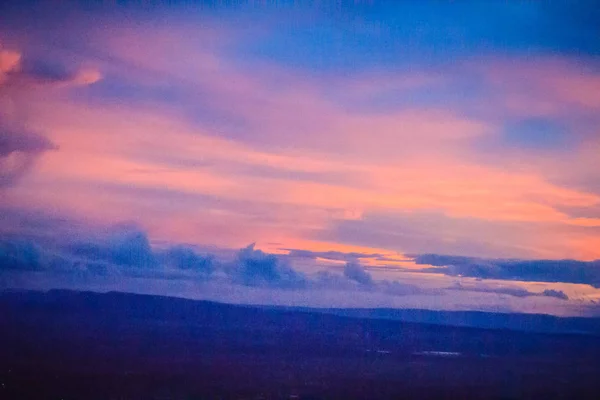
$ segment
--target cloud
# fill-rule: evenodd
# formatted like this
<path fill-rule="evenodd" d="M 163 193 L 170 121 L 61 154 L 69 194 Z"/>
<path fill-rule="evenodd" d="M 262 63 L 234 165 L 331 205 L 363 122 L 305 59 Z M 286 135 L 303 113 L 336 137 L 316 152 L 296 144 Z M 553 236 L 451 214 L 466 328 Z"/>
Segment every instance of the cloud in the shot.
<path fill-rule="evenodd" d="M 435 254 L 421 254 L 412 256 L 416 264 L 433 266 L 435 268 L 425 268 L 424 271 L 441 273 L 453 276 L 463 276 L 487 279 L 574 283 L 581 284 L 588 284 L 600 288 L 600 260 L 587 262 L 574 260 L 529 260 L 507 259 L 492 259 L 458 256 L 451 256 Z"/>
<path fill-rule="evenodd" d="M 549 289 L 547 289 L 542 292 L 542 296 L 553 297 L 564 300 L 568 300 L 569 298 L 563 291 L 559 290 Z"/>
<path fill-rule="evenodd" d="M 153 252 L 145 232 L 133 226 L 125 225 L 121 225 L 111 229 L 108 236 L 98 240 L 90 239 L 73 244 L 69 246 L 69 251 L 74 255 L 96 261 L 101 260 L 109 262 L 119 266 L 141 268 L 152 268 L 158 265 L 157 260 Z"/>
<path fill-rule="evenodd" d="M 174 32 L 181 37 L 181 48 L 161 41 L 156 53 L 166 50 L 170 56 L 153 58 L 154 50 L 143 46 L 145 36 L 131 32 L 145 60 L 137 60 L 134 52 L 117 38 L 106 43 L 106 55 L 112 57 L 111 79 L 83 100 L 93 100 L 72 105 L 69 111 L 83 121 L 80 133 L 72 126 L 73 135 L 110 143 L 88 150 L 99 162 L 81 171 L 80 178 L 75 179 L 66 168 L 49 171 L 40 181 L 62 178 L 66 189 L 79 190 L 80 181 L 88 181 L 91 193 L 100 181 L 121 183 L 128 187 L 165 188 L 225 199 L 219 210 L 225 209 L 233 223 L 244 226 L 234 231 L 251 230 L 249 209 L 224 202 L 241 199 L 267 205 L 266 217 L 251 224 L 265 224 L 265 218 L 276 219 L 287 237 L 295 233 L 301 218 L 285 218 L 274 213 L 272 204 L 293 204 L 299 207 L 354 209 L 367 216 L 341 226 L 342 233 L 330 240 L 359 242 L 364 245 L 368 241 L 390 243 L 398 251 L 463 253 L 491 257 L 554 257 L 547 254 L 533 254 L 535 233 L 514 234 L 519 227 L 506 232 L 495 220 L 525 220 L 523 226 L 539 226 L 528 222 L 538 219 L 551 220 L 563 218 L 555 209 L 557 204 L 589 200 L 575 193 L 565 193 L 539 177 L 528 177 L 506 168 L 484 168 L 470 164 L 469 154 L 453 154 L 454 147 L 423 142 L 416 151 L 404 150 L 415 138 L 445 136 L 449 125 L 458 137 L 464 131 L 480 131 L 467 122 L 454 121 L 470 113 L 452 112 L 426 107 L 387 113 L 351 112 L 323 97 L 318 84 L 303 76 L 291 75 L 289 90 L 275 90 L 289 85 L 270 85 L 259 78 L 262 73 L 248 74 L 217 54 L 200 51 L 185 68 L 174 62 L 177 50 L 188 49 L 188 33 Z M 442 233 L 428 221 L 407 218 L 396 227 L 380 229 L 365 219 L 372 210 L 394 212 L 440 210 L 431 219 L 447 225 Z M 204 108 L 204 103 L 222 104 L 230 114 L 226 120 L 248 133 L 239 135 L 236 129 L 208 129 L 214 113 L 199 115 L 195 108 Z M 319 175 L 327 168 L 334 169 L 332 184 L 311 185 L 295 182 L 284 174 L 274 177 L 272 173 L 288 163 L 293 174 Z M 139 165 L 137 155 L 143 153 L 147 163 L 143 167 L 161 168 L 168 172 L 140 175 L 107 169 L 109 157 L 116 167 Z M 306 146 L 317 144 L 315 151 L 301 152 L 304 157 L 283 157 L 282 149 L 297 148 L 287 140 L 307 140 Z M 340 141 L 358 151 L 376 154 L 376 159 L 357 159 L 348 166 L 344 151 L 339 151 Z M 33 65 L 29 72 L 50 80 L 66 76 L 59 69 Z M 75 145 L 64 152 L 55 163 L 87 163 L 88 157 L 79 157 Z M 240 144 L 259 136 L 245 129 L 246 118 L 249 125 L 258 125 L 267 142 L 244 147 Z M 465 222 L 456 222 L 457 217 L 470 221 L 486 221 L 488 235 L 473 234 Z M 153 203 L 157 212 L 145 218 L 171 218 L 174 213 L 165 205 Z M 217 147 L 218 142 L 204 141 L 203 136 L 224 137 L 237 146 Z M 306 121 L 317 121 L 293 137 L 282 137 L 280 133 L 292 131 Z M 318 223 L 324 230 L 336 225 L 339 218 L 326 216 Z M 269 232 L 262 235 L 244 236 L 244 241 L 271 239 L 274 235 Z M 146 79 L 152 69 L 164 63 L 159 72 L 163 80 Z M 340 163 L 350 176 L 345 183 L 336 176 Z M 156 158 L 152 164 L 153 153 L 175 159 L 170 166 Z M 128 90 L 137 93 L 141 101 L 137 102 L 121 93 Z M 232 159 L 244 165 L 248 179 L 240 174 Z M 563 257 L 580 257 L 557 247 L 556 253 Z M 150 101 L 145 89 L 155 89 L 156 101 Z M 151 200 L 131 198 L 131 207 Z M 443 149 L 443 157 L 431 156 L 430 150 Z M 163 139 L 165 128 L 173 132 L 167 144 Z M 61 115 L 62 124 L 76 120 L 69 115 Z M 190 121 L 178 111 L 189 110 L 194 119 Z M 54 196 L 74 203 L 66 192 Z M 381 159 L 380 155 L 388 151 L 394 154 L 392 159 Z M 398 149 L 409 152 L 409 157 L 397 157 Z M 110 130 L 128 139 L 111 138 Z M 193 165 L 175 165 L 177 161 L 198 163 Z M 460 151 L 471 149 L 461 140 Z M 103 193 L 103 198 L 115 198 L 114 194 Z M 90 203 L 98 203 L 92 193 Z M 151 129 L 141 126 L 146 120 Z M 222 238 L 231 233 L 211 236 Z M 386 89 L 380 81 L 374 85 Z M 388 182 L 406 182 L 399 186 Z M 139 81 L 132 77 L 139 71 Z M 107 99 L 106 92 L 115 92 Z M 199 167 L 202 162 L 211 167 Z M 519 236 L 527 236 L 525 243 Z"/>
<path fill-rule="evenodd" d="M 214 272 L 215 266 L 214 256 L 210 255 L 203 255 L 199 254 L 190 247 L 181 245 L 176 245 L 163 252 L 160 257 L 166 265 L 172 266 L 177 269 L 182 270 L 186 270 L 196 272 L 203 276 L 209 276 Z"/>
<path fill-rule="evenodd" d="M 234 254 L 230 252 L 198 253 L 194 247 L 186 245 L 171 245 L 153 248 L 145 231 L 132 224 L 122 224 L 102 229 L 76 229 L 63 238 L 64 230 L 57 226 L 55 237 L 17 237 L 13 235 L 0 238 L 0 285 L 18 281 L 22 285 L 37 277 L 48 282 L 70 285 L 75 289 L 92 286 L 97 289 L 127 281 L 131 287 L 150 287 L 177 288 L 183 292 L 203 296 L 209 291 L 215 300 L 228 298 L 226 291 L 259 294 L 266 296 L 262 301 L 269 305 L 268 298 L 277 303 L 290 296 L 297 298 L 323 298 L 321 306 L 333 306 L 345 303 L 348 299 L 369 298 L 373 307 L 389 306 L 393 304 L 410 304 L 412 308 L 442 303 L 446 307 L 465 307 L 464 304 L 475 304 L 480 307 L 479 300 L 492 304 L 505 301 L 502 294 L 518 298 L 521 305 L 527 298 L 542 297 L 569 300 L 568 296 L 560 290 L 547 289 L 537 294 L 518 287 L 508 287 L 493 283 L 475 282 L 470 286 L 458 284 L 449 288 L 423 287 L 396 280 L 377 280 L 358 262 L 348 262 L 343 269 L 322 270 L 308 276 L 287 264 L 284 257 L 259 250 L 253 244 L 241 249 Z M 38 271 L 35 277 L 30 271 Z M 446 296 L 448 301 L 439 299 Z"/>
<path fill-rule="evenodd" d="M 418 286 L 395 280 L 374 280 L 362 265 L 356 262 L 349 262 L 344 266 L 343 274 L 335 273 L 328 271 L 319 271 L 310 283 L 320 289 L 325 290 L 329 289 L 332 290 L 353 291 L 358 289 L 363 291 L 376 292 L 394 296 L 405 296 L 427 294 L 438 295 L 443 293 L 438 290 L 426 290 Z"/>
<path fill-rule="evenodd" d="M 28 240 L 7 238 L 0 241 L 0 270 L 37 270 L 42 269 L 41 256 L 40 248 Z"/>
<path fill-rule="evenodd" d="M 52 88 L 56 87 L 88 85 L 101 80 L 101 74 L 93 68 L 71 68 L 61 64 L 52 64 L 48 62 L 24 57 L 19 51 L 4 49 L 0 42 L 0 88 L 1 100 L 8 100 L 1 104 L 0 115 L 0 187 L 11 186 L 29 171 L 41 154 L 47 151 L 56 150 L 57 146 L 41 134 L 33 132 L 26 128 L 22 117 L 14 117 L 28 112 L 28 96 L 36 96 L 37 92 L 33 89 L 44 87 Z M 6 103 L 11 107 L 4 107 Z"/>
<path fill-rule="evenodd" d="M 318 238 L 329 241 L 339 241 L 343 243 L 394 250 L 403 253 L 421 254 L 426 253 L 470 254 L 476 256 L 501 257 L 508 256 L 525 257 L 529 255 L 534 245 L 530 245 L 534 240 L 531 236 L 529 227 L 526 223 L 490 221 L 483 219 L 454 216 L 441 212 L 423 210 L 417 211 L 396 212 L 380 210 L 378 211 L 367 211 L 359 220 L 335 220 L 328 231 L 324 231 Z"/>
<path fill-rule="evenodd" d="M 15 51 L 3 49 L 0 42 L 0 86 L 7 79 L 7 75 L 14 70 L 18 68 L 21 57 L 20 53 Z"/>
<path fill-rule="evenodd" d="M 322 289 L 345 290 L 350 290 L 356 287 L 355 283 L 343 275 L 338 273 L 333 273 L 327 270 L 323 270 L 317 272 L 314 277 L 312 282 L 317 288 Z"/>
<path fill-rule="evenodd" d="M 507 295 L 520 298 L 531 297 L 551 297 L 563 300 L 568 300 L 569 298 L 562 290 L 546 289 L 542 292 L 539 293 L 530 291 L 523 288 L 511 286 L 494 286 L 479 282 L 472 285 L 464 285 L 458 282 L 453 286 L 445 290 L 454 291 L 475 292 L 484 293 L 489 293 L 503 295 Z"/>
<path fill-rule="evenodd" d="M 0 86 L 22 89 L 28 88 L 82 86 L 89 85 L 97 82 L 102 79 L 102 75 L 98 70 L 88 67 L 80 67 L 76 68 L 60 63 L 53 63 L 46 60 L 36 59 L 25 57 L 19 52 L 14 50 L 3 49 L 0 42 Z"/>
<path fill-rule="evenodd" d="M 531 296 L 535 296 L 536 294 L 527 290 L 523 288 L 516 287 L 498 286 L 493 286 L 481 283 L 479 283 L 472 285 L 464 285 L 458 282 L 454 285 L 446 290 L 463 291 L 471 292 L 492 293 L 506 295 L 523 298 Z"/>
<path fill-rule="evenodd" d="M 313 251 L 301 249 L 294 249 L 282 248 L 281 250 L 288 251 L 288 255 L 291 257 L 314 259 L 321 258 L 331 260 L 353 262 L 359 259 L 368 259 L 385 260 L 385 258 L 382 254 L 376 253 L 352 252 L 330 251 Z"/>
<path fill-rule="evenodd" d="M 124 229 L 119 229 L 109 237 L 109 246 L 112 250 L 112 259 L 116 264 L 123 265 L 127 265 L 141 267 L 151 267 L 156 265 L 156 261 L 148 240 L 146 233 L 135 228 L 124 227 Z"/>
<path fill-rule="evenodd" d="M 101 80 L 102 76 L 99 71 L 91 68 L 84 68 L 72 71 L 62 66 L 50 66 L 43 64 L 39 64 L 20 70 L 18 74 L 11 76 L 12 80 L 10 83 L 24 87 L 56 87 L 54 88 L 77 86 L 85 86 L 93 84 Z"/>
<path fill-rule="evenodd" d="M 305 285 L 305 279 L 304 275 L 296 271 L 281 261 L 277 256 L 255 249 L 255 244 L 252 244 L 240 250 L 239 250 L 235 264 L 229 271 L 235 281 L 242 284 L 252 286 L 298 287 Z"/>
<path fill-rule="evenodd" d="M 37 231 L 18 234 L 9 230 L 1 233 L 0 240 L 0 262 L 5 269 L 38 270 L 45 270 L 50 273 L 59 272 L 86 272 L 103 275 L 109 274 L 142 276 L 146 275 L 159 278 L 166 277 L 179 271 L 194 273 L 186 277 L 209 278 L 215 269 L 214 256 L 210 254 L 204 255 L 198 253 L 189 246 L 177 245 L 162 249 L 153 249 L 145 231 L 134 225 L 128 224 L 121 224 L 102 229 L 83 226 L 79 227 L 74 226 L 68 221 L 52 219 L 38 222 Z M 18 223 L 19 218 L 13 218 L 9 222 Z M 31 223 L 31 219 L 26 215 L 24 220 Z"/>
<path fill-rule="evenodd" d="M 49 150 L 53 150 L 57 148 L 53 143 L 46 138 L 38 134 L 27 132 L 16 132 L 0 127 L 0 157 L 7 157 L 14 153 L 20 153 L 35 154 L 44 152 Z"/>
<path fill-rule="evenodd" d="M 373 285 L 373 280 L 371 275 L 365 270 L 363 266 L 356 262 L 348 262 L 344 268 L 344 275 L 345 277 L 362 285 L 369 286 Z"/>
<path fill-rule="evenodd" d="M 440 291 L 426 290 L 423 289 L 418 286 L 397 281 L 393 281 L 383 280 L 378 285 L 379 290 L 385 293 L 396 296 L 403 296 L 425 294 L 440 294 Z"/>
<path fill-rule="evenodd" d="M 36 133 L 12 130 L 2 125 L 2 120 L 0 120 L 0 188 L 11 186 L 17 182 L 23 175 L 29 171 L 41 154 L 47 151 L 58 149 L 51 141 L 43 136 Z"/>

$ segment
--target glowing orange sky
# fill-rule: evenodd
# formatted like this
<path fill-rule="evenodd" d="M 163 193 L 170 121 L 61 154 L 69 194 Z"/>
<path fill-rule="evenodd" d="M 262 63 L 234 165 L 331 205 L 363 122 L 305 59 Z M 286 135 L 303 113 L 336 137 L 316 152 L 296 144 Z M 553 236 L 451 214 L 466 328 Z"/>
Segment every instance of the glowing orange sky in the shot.
<path fill-rule="evenodd" d="M 267 59 L 244 64 L 230 48 L 242 39 L 236 28 L 138 24 L 125 30 L 115 23 L 110 29 L 90 28 L 85 39 L 89 50 L 78 58 L 52 47 L 47 56 L 65 64 L 73 73 L 68 79 L 36 80 L 24 68 L 34 39 L 23 32 L 0 33 L 0 101 L 4 123 L 41 133 L 58 148 L 43 153 L 28 173 L 1 193 L 4 205 L 63 213 L 99 222 L 132 220 L 147 228 L 152 239 L 237 247 L 254 241 L 263 249 L 301 248 L 316 251 L 385 251 L 394 254 L 437 251 L 433 243 L 447 243 L 443 251 L 461 255 L 477 249 L 478 256 L 600 259 L 600 192 L 594 184 L 599 169 L 600 133 L 595 122 L 600 114 L 600 74 L 566 56 L 513 57 L 501 54 L 453 60 L 450 66 L 428 66 L 417 73 L 396 67 L 336 74 L 329 71 L 315 73 Z M 506 121 L 539 118 L 564 127 L 569 145 L 546 144 L 542 131 L 539 146 L 524 144 L 506 131 Z M 369 228 L 350 238 L 339 233 L 344 221 L 361 221 Z M 404 242 L 379 244 L 369 229 L 381 236 L 384 232 L 412 236 Z M 471 98 L 452 98 L 453 90 L 460 91 L 470 77 L 480 87 Z M 412 97 L 425 93 L 451 97 L 446 103 L 428 99 L 411 102 Z M 405 233 L 406 226 L 393 221 L 409 219 L 413 229 Z M 378 96 L 396 101 L 384 106 L 376 101 Z M 372 220 L 390 220 L 384 228 Z M 7 157 L 3 164 L 19 162 Z"/>

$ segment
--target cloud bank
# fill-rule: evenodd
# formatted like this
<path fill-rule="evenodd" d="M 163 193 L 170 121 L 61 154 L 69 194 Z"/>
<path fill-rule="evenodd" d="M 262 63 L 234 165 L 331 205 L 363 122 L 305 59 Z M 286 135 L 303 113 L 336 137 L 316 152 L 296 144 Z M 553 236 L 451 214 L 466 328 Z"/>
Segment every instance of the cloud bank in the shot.
<path fill-rule="evenodd" d="M 362 266 L 355 262 L 348 262 L 344 269 L 344 275 L 345 277 L 362 285 L 369 286 L 373 284 L 373 281 L 371 275 L 365 271 L 365 270 Z"/>
<path fill-rule="evenodd" d="M 492 293 L 522 298 L 526 297 L 535 296 L 551 297 L 563 300 L 568 300 L 569 298 L 562 290 L 546 289 L 542 292 L 538 293 L 532 292 L 521 287 L 499 286 L 494 286 L 479 282 L 473 285 L 464 285 L 459 282 L 447 289 L 449 290 L 464 291 L 471 292 Z"/>
<path fill-rule="evenodd" d="M 227 270 L 235 282 L 252 286 L 263 286 L 261 285 L 293 288 L 305 285 L 306 281 L 306 277 L 281 261 L 278 257 L 272 254 L 268 254 L 255 248 L 255 244 L 252 244 L 238 251 L 237 258 Z"/>
<path fill-rule="evenodd" d="M 429 293 L 416 286 L 396 281 L 376 280 L 367 269 L 356 261 L 347 262 L 342 271 L 321 270 L 314 274 L 308 274 L 290 266 L 291 256 L 265 253 L 251 244 L 234 252 L 226 257 L 208 252 L 199 251 L 193 246 L 178 244 L 153 248 L 144 230 L 132 224 L 119 224 L 94 233 L 82 234 L 81 230 L 72 232 L 61 238 L 58 230 L 57 235 L 35 237 L 18 234 L 3 234 L 0 238 L 0 271 L 42 271 L 50 274 L 59 273 L 84 273 L 90 276 L 103 275 L 150 277 L 157 279 L 189 279 L 203 281 L 214 281 L 249 287 L 289 290 L 360 291 L 402 296 Z"/>
<path fill-rule="evenodd" d="M 491 259 L 433 254 L 412 255 L 416 264 L 434 266 L 423 270 L 430 272 L 440 273 L 452 276 L 462 276 L 486 279 L 513 280 L 547 282 L 559 282 L 583 284 L 587 284 L 600 288 L 600 260 L 587 262 L 574 260 L 529 260 L 507 259 Z"/>
<path fill-rule="evenodd" d="M 459 298 L 475 299 L 479 296 L 498 297 L 523 301 L 530 299 L 551 299 L 562 302 L 569 302 L 569 297 L 563 290 L 546 288 L 535 291 L 521 287 L 516 284 L 488 283 L 484 281 L 457 282 L 448 286 L 427 287 L 407 282 L 402 279 L 377 278 L 372 274 L 378 267 L 366 267 L 354 259 L 332 269 L 325 268 L 310 274 L 293 267 L 290 263 L 295 259 L 305 259 L 308 253 L 295 258 L 287 254 L 282 255 L 270 254 L 251 244 L 236 251 L 221 254 L 199 250 L 195 246 L 180 244 L 153 246 L 144 230 L 133 224 L 120 224 L 93 231 L 77 230 L 65 231 L 62 223 L 53 235 L 40 237 L 5 233 L 0 238 L 0 283 L 4 276 L 21 276 L 20 281 L 26 282 L 30 274 L 45 274 L 50 277 L 59 275 L 61 282 L 69 282 L 78 277 L 85 277 L 87 282 L 100 282 L 104 279 L 143 279 L 149 282 L 172 282 L 172 287 L 185 286 L 185 282 L 215 285 L 221 290 L 246 291 L 263 290 L 278 296 L 291 296 L 297 298 L 316 296 L 331 299 L 333 305 L 343 298 L 353 299 L 357 296 L 370 296 L 403 299 L 414 298 L 416 303 L 426 305 L 434 299 L 447 299 L 450 305 Z M 339 258 L 352 258 L 363 253 L 340 254 L 324 252 Z M 49 227 L 57 222 L 48 220 Z M 282 304 L 280 298 L 275 304 Z"/>

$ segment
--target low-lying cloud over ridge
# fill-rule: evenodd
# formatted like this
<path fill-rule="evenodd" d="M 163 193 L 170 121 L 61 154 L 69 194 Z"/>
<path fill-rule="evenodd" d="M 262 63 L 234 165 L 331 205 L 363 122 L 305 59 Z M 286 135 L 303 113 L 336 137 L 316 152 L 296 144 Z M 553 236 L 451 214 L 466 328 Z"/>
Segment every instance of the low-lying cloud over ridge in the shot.
<path fill-rule="evenodd" d="M 453 276 L 462 276 L 487 279 L 511 280 L 587 284 L 600 288 L 600 260 L 593 261 L 561 260 L 530 260 L 508 259 L 488 259 L 482 258 L 433 254 L 412 255 L 416 264 L 433 266 L 423 269 L 427 272 L 441 273 Z"/>
<path fill-rule="evenodd" d="M 551 298 L 568 301 L 570 296 L 558 289 L 547 289 L 535 292 L 515 285 L 489 284 L 480 281 L 468 283 L 457 282 L 447 287 L 429 288 L 399 280 L 381 279 L 374 278 L 371 272 L 375 270 L 361 265 L 356 259 L 364 254 L 334 252 L 337 259 L 350 259 L 342 268 L 332 267 L 310 274 L 295 269 L 291 263 L 294 257 L 266 253 L 252 244 L 233 253 L 229 258 L 199 250 L 193 246 L 178 244 L 153 248 L 145 231 L 134 224 L 120 224 L 99 231 L 82 234 L 82 230 L 70 232 L 66 235 L 57 234 L 52 237 L 5 234 L 0 238 L 0 275 L 4 272 L 21 273 L 44 272 L 50 274 L 83 274 L 93 281 L 97 277 L 135 277 L 203 282 L 214 282 L 219 284 L 295 292 L 307 290 L 335 293 L 357 293 L 394 296 L 454 296 L 461 292 L 471 296 L 477 293 L 488 295 L 509 296 L 513 298 Z M 435 265 L 425 271 L 452 273 L 436 266 L 447 260 L 461 265 L 471 259 L 464 257 L 445 259 L 441 256 L 415 256 L 416 263 L 423 264 L 427 259 Z M 307 252 L 298 258 L 305 258 L 313 253 Z M 505 275 L 488 273 L 485 277 Z"/>
<path fill-rule="evenodd" d="M 306 277 L 281 261 L 278 257 L 272 254 L 268 254 L 255 248 L 255 244 L 252 244 L 238 251 L 237 257 L 232 266 L 226 269 L 236 283 L 252 286 L 273 286 L 294 288 L 303 286 L 306 282 Z"/>
<path fill-rule="evenodd" d="M 552 297 L 564 300 L 568 300 L 569 298 L 563 291 L 559 290 L 547 289 L 540 293 L 535 293 L 520 287 L 510 287 L 500 286 L 502 287 L 493 286 L 478 282 L 477 284 L 468 286 L 457 283 L 452 287 L 451 287 L 446 290 L 452 290 L 473 292 L 492 293 L 524 298 L 524 297 L 537 296 Z"/>

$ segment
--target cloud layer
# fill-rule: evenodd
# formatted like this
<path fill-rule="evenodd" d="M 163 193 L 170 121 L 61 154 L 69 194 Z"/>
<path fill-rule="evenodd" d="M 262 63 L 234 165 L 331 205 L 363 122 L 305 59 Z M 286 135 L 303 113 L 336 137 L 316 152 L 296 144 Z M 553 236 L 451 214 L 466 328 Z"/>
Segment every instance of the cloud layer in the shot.
<path fill-rule="evenodd" d="M 523 303 L 520 307 L 529 306 L 532 311 L 539 300 L 546 299 L 562 302 L 570 302 L 570 296 L 558 287 L 544 286 L 529 287 L 514 277 L 494 279 L 457 280 L 456 275 L 448 273 L 448 278 L 429 282 L 436 282 L 433 286 L 426 280 L 418 279 L 420 275 L 434 276 L 443 271 L 435 270 L 436 274 L 423 274 L 428 270 L 404 271 L 390 277 L 379 267 L 367 267 L 356 260 L 334 265 L 320 265 L 315 269 L 292 265 L 307 258 L 305 253 L 298 257 L 291 252 L 286 254 L 271 254 L 256 248 L 255 243 L 234 251 L 202 250 L 187 244 L 151 245 L 146 232 L 133 224 L 121 224 L 94 229 L 77 227 L 69 223 L 48 220 L 48 226 L 54 231 L 53 235 L 36 237 L 4 233 L 0 241 L 0 285 L 6 288 L 16 281 L 20 287 L 30 287 L 41 275 L 50 281 L 58 279 L 68 282 L 95 282 L 94 289 L 102 289 L 108 280 L 120 280 L 141 279 L 138 290 L 149 285 L 154 286 L 170 281 L 176 286 L 191 284 L 202 284 L 228 291 L 248 291 L 259 290 L 272 295 L 272 304 L 286 304 L 284 300 L 288 296 L 304 296 L 330 299 L 332 303 L 318 305 L 334 307 L 355 298 L 366 297 L 378 298 L 386 304 L 386 298 L 403 298 L 415 308 L 415 301 L 425 306 L 429 303 L 446 302 L 450 305 L 462 298 L 466 302 L 460 309 L 478 309 L 477 303 L 480 295 L 488 302 L 493 299 L 496 306 L 488 305 L 483 309 L 496 310 L 499 304 Z M 350 258 L 359 254 L 335 254 L 341 258 Z M 442 263 L 437 257 L 432 263 Z M 424 262 L 417 256 L 417 264 Z M 67 231 L 62 226 L 72 226 Z"/>
<path fill-rule="evenodd" d="M 468 257 L 439 255 L 435 254 L 414 255 L 415 264 L 436 266 L 426 269 L 432 272 L 444 273 L 453 276 L 465 276 L 477 278 L 490 279 L 576 283 L 593 285 L 600 288 L 600 260 L 587 262 L 572 260 L 532 260 L 502 259 L 487 259 Z"/>
<path fill-rule="evenodd" d="M 255 292 L 287 289 L 287 294 L 316 289 L 411 299 L 425 306 L 443 297 L 469 301 L 536 302 L 559 307 L 578 298 L 575 288 L 586 293 L 599 284 L 597 260 L 600 256 L 600 96 L 600 67 L 596 8 L 587 4 L 496 4 L 483 7 L 475 2 L 431 7 L 376 2 L 332 9 L 327 5 L 276 7 L 261 4 L 259 12 L 242 5 L 150 7 L 57 5 L 32 8 L 8 4 L 0 15 L 0 209 L 7 210 L 1 233 L 33 242 L 5 245 L 6 264 L 14 271 L 30 264 L 41 270 L 77 270 L 83 273 L 192 277 L 205 283 L 223 282 Z M 56 219 L 111 227 L 94 233 Z M 213 249 L 237 249 L 228 258 Z M 57 216 L 49 226 L 45 214 Z M 461 259 L 436 254 L 470 256 Z M 501 288 L 489 281 L 502 280 Z"/>

